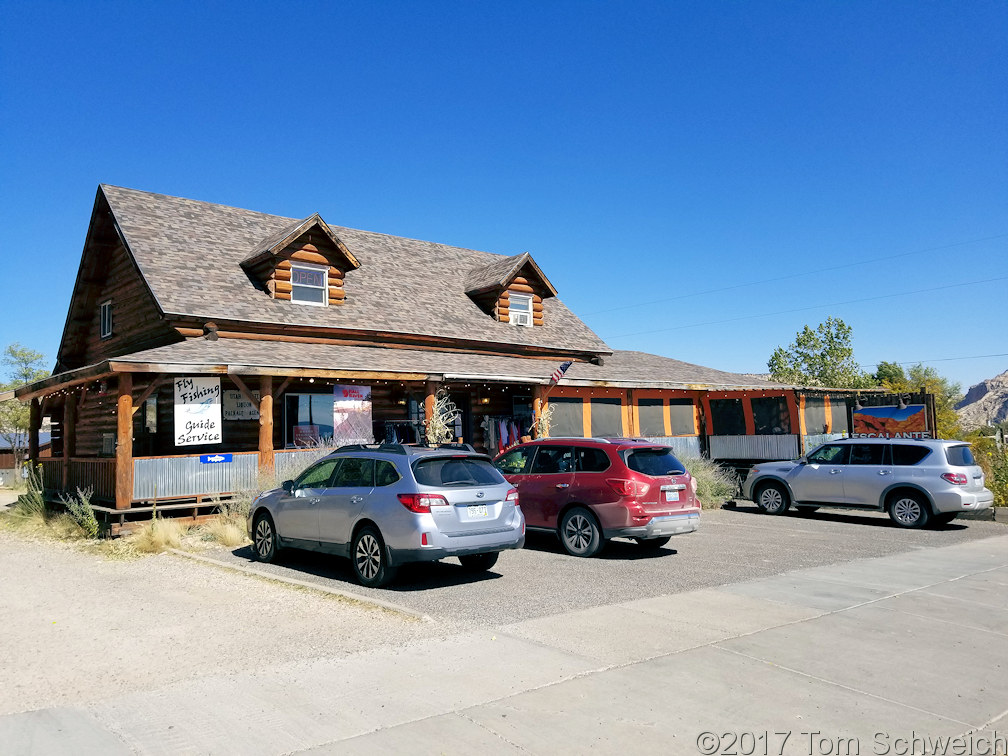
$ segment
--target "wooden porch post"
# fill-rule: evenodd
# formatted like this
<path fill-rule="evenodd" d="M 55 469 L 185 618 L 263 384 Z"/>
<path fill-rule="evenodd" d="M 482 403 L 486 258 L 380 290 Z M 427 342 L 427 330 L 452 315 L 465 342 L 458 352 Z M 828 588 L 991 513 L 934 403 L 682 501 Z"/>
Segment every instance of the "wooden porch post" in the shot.
<path fill-rule="evenodd" d="M 543 401 L 545 393 L 544 388 L 541 384 L 536 384 L 534 388 L 533 405 L 533 423 L 532 434 L 533 438 L 538 438 L 538 430 L 543 407 Z"/>
<path fill-rule="evenodd" d="M 435 396 L 437 389 L 437 384 L 431 380 L 426 383 L 426 393 L 424 401 L 425 432 L 434 414 L 435 400 Z"/>
<path fill-rule="evenodd" d="M 117 509 L 129 509 L 132 502 L 133 486 L 133 436 L 132 373 L 120 373 L 118 377 L 117 424 L 115 505 Z"/>
<path fill-rule="evenodd" d="M 259 473 L 265 475 L 272 474 L 274 470 L 274 456 L 273 435 L 274 431 L 273 412 L 273 381 L 272 376 L 260 376 L 259 424 L 258 457 Z"/>
<path fill-rule="evenodd" d="M 41 406 L 38 398 L 33 398 L 30 403 L 29 418 L 29 438 L 28 457 L 33 466 L 38 464 L 39 454 L 39 431 L 41 424 Z"/>
<path fill-rule="evenodd" d="M 70 460 L 75 455 L 76 417 L 76 401 L 73 394 L 68 394 L 65 400 L 63 410 L 63 449 L 62 472 L 62 488 L 68 491 L 70 484 L 69 476 Z"/>

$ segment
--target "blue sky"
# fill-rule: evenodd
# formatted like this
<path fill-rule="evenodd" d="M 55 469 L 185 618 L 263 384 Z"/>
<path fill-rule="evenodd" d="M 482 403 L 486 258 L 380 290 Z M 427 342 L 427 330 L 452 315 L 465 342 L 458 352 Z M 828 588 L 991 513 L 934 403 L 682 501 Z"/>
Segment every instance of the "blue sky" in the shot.
<path fill-rule="evenodd" d="M 0 210 L 7 287 L 0 303 L 0 346 L 17 340 L 55 358 L 97 185 L 102 182 L 298 217 L 318 212 L 330 223 L 508 254 L 531 251 L 568 305 L 614 348 L 648 351 L 734 372 L 763 372 L 773 348 L 790 343 L 800 328 L 835 315 L 854 327 L 855 358 L 869 370 L 879 361 L 925 362 L 966 387 L 1008 369 L 1008 8 L 1005 2 L 795 2 L 57 3 L 2 2 L 0 58 Z"/>

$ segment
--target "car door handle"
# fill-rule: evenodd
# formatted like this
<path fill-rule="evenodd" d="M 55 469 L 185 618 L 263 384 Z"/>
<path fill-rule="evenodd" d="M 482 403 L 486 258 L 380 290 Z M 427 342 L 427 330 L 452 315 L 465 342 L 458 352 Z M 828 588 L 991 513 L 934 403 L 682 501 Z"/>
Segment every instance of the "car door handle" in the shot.
<path fill-rule="evenodd" d="M 320 498 L 312 498 L 310 501 L 311 504 L 316 505 L 320 503 Z"/>
<path fill-rule="evenodd" d="M 889 475 L 890 475 L 892 471 L 888 470 L 881 470 L 877 473 L 882 476 Z"/>
<path fill-rule="evenodd" d="M 356 504 L 362 503 L 364 501 L 364 497 L 362 496 L 355 495 L 350 497 L 350 499 L 351 503 Z"/>
<path fill-rule="evenodd" d="M 843 471 L 839 470 L 841 469 L 834 468 L 830 469 L 829 473 L 832 475 L 838 474 Z"/>
<path fill-rule="evenodd" d="M 554 486 L 558 489 L 565 489 L 570 487 L 570 484 L 566 483 L 559 483 Z"/>

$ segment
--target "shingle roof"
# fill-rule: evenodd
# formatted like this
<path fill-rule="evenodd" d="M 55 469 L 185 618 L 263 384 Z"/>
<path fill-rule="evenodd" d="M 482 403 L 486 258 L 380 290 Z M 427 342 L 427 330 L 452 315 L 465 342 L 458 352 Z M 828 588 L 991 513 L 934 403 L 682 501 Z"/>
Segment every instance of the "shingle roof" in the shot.
<path fill-rule="evenodd" d="M 223 365 L 229 366 L 228 371 L 242 373 L 249 369 L 307 369 L 426 374 L 436 376 L 462 376 L 475 379 L 493 379 L 545 384 L 557 365 L 554 360 L 440 351 L 223 338 L 215 341 L 194 337 L 182 342 L 115 358 L 113 362 L 170 365 L 173 371 Z M 783 386 L 747 376 L 719 371 L 652 354 L 619 350 L 606 358 L 602 366 L 580 362 L 570 366 L 560 385 L 576 385 L 587 382 L 638 387 L 670 388 L 769 389 Z"/>
<path fill-rule="evenodd" d="M 548 280 L 536 264 L 529 253 L 526 252 L 492 261 L 485 265 L 481 265 L 470 271 L 467 279 L 466 288 L 467 293 L 472 294 L 494 289 L 501 290 L 507 286 L 523 266 L 528 265 L 532 268 L 537 278 L 541 279 L 546 291 L 545 297 L 556 296 L 556 290 Z"/>
<path fill-rule="evenodd" d="M 543 301 L 544 326 L 523 329 L 493 320 L 466 294 L 468 274 L 476 268 L 502 262 L 500 255 L 340 227 L 329 227 L 360 263 L 360 268 L 347 273 L 343 282 L 348 304 L 337 307 L 308 307 L 273 299 L 252 284 L 241 264 L 266 241 L 297 225 L 298 220 L 192 200 L 104 185 L 100 188 L 107 199 L 127 245 L 163 313 L 201 318 L 289 325 L 372 330 L 384 334 L 422 334 L 441 338 L 540 347 L 562 351 L 608 353 L 612 350 L 555 296 Z"/>

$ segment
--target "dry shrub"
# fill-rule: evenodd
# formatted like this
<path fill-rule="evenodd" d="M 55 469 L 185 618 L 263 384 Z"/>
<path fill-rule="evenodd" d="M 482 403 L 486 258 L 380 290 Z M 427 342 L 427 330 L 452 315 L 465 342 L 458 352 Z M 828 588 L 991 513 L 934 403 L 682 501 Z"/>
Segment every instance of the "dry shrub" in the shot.
<path fill-rule="evenodd" d="M 738 490 L 738 480 L 733 470 L 724 467 L 704 457 L 684 457 L 680 459 L 697 483 L 697 496 L 704 507 L 711 508 L 719 508 L 724 502 L 733 498 Z"/>
<path fill-rule="evenodd" d="M 132 549 L 140 553 L 159 553 L 172 548 L 178 548 L 189 529 L 188 526 L 174 519 L 156 518 L 146 522 L 142 526 L 126 537 Z"/>
<path fill-rule="evenodd" d="M 201 535 L 204 539 L 216 542 L 227 547 L 235 547 L 244 545 L 248 542 L 246 530 L 245 520 L 222 515 L 209 520 L 200 527 Z"/>

